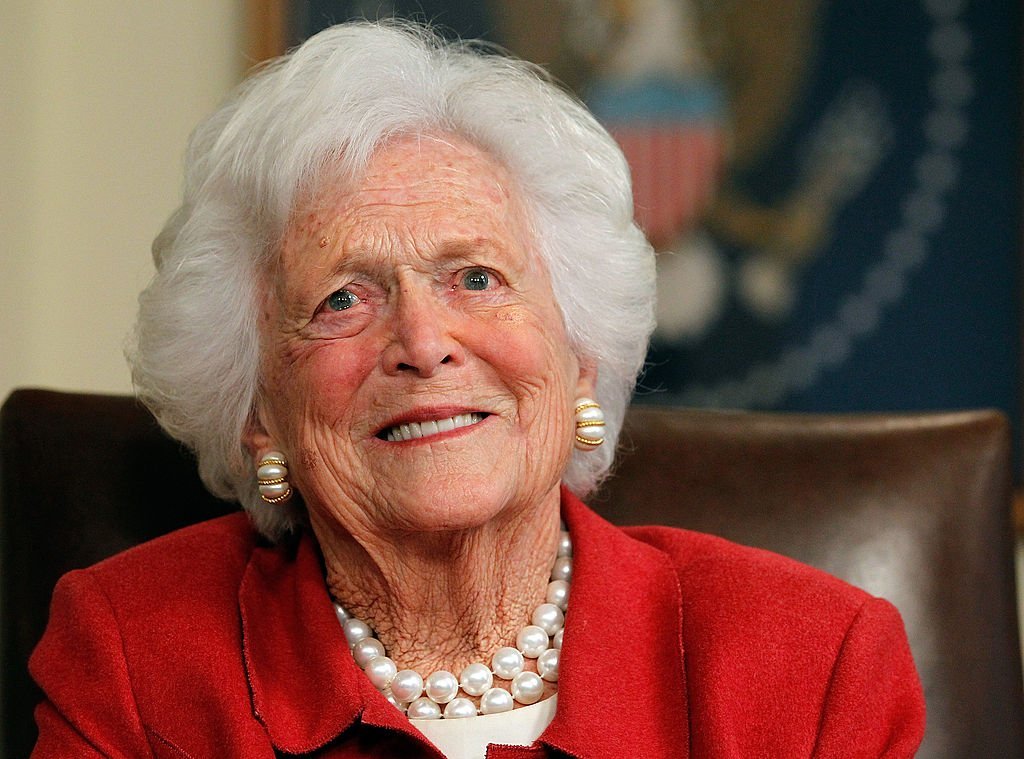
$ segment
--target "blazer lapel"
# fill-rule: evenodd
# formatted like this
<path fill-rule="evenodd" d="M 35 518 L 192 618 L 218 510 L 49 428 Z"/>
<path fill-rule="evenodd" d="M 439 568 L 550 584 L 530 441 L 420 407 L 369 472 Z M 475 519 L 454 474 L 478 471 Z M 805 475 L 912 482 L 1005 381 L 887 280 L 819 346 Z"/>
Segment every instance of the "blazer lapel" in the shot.
<path fill-rule="evenodd" d="M 360 674 L 350 655 L 324 584 L 318 553 L 312 540 L 305 535 L 290 549 L 281 546 L 257 548 L 250 559 L 239 592 L 245 663 L 255 715 L 265 726 L 275 747 L 289 753 L 306 753 L 327 744 L 353 723 L 363 709 L 363 700 L 356 675 Z"/>
<path fill-rule="evenodd" d="M 681 625 L 681 594 L 675 570 L 662 552 L 631 538 L 593 513 L 569 492 L 563 489 L 563 516 L 574 539 L 574 574 L 560 661 L 559 702 L 556 718 L 541 737 L 541 742 L 577 757 L 665 756 L 684 757 L 689 755 L 688 714 Z"/>

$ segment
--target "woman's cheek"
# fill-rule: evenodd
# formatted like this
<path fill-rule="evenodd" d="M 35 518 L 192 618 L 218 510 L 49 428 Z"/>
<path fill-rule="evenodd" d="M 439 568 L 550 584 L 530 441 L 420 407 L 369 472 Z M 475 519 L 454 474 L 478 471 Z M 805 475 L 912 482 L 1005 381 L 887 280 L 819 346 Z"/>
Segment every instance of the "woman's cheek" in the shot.
<path fill-rule="evenodd" d="M 570 377 L 574 363 L 560 320 L 539 321 L 532 315 L 519 312 L 503 312 L 495 322 L 494 335 L 487 341 L 488 353 L 487 360 L 509 381 L 518 387 L 521 394 L 535 400 L 561 404 L 563 395 L 571 393 L 576 377 Z"/>
<path fill-rule="evenodd" d="M 352 400 L 374 364 L 372 350 L 361 341 L 310 341 L 302 340 L 291 346 L 282 354 L 272 386 L 289 400 L 287 413 L 296 425 L 292 438 L 305 439 L 311 431 L 308 427 L 328 425 L 333 428 L 353 405 Z"/>
<path fill-rule="evenodd" d="M 307 383 L 312 396 L 334 408 L 348 406 L 347 402 L 358 390 L 379 360 L 379 353 L 368 341 L 353 340 L 349 341 L 338 341 L 322 344 L 309 356 L 306 366 Z"/>

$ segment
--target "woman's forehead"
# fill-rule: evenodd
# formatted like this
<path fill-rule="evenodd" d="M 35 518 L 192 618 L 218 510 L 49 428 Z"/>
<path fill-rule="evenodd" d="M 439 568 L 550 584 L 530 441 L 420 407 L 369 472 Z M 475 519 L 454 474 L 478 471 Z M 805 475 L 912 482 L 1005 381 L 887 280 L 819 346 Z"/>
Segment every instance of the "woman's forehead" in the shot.
<path fill-rule="evenodd" d="M 464 139 L 448 136 L 416 135 L 396 138 L 385 144 L 374 153 L 358 181 L 347 187 L 326 186 L 305 205 L 306 211 L 291 222 L 287 236 L 291 243 L 303 243 L 311 238 L 363 225 L 404 222 L 426 224 L 448 222 L 460 218 L 470 226 L 476 221 L 500 222 L 518 236 L 525 231 L 524 207 L 508 171 L 487 153 Z"/>
<path fill-rule="evenodd" d="M 453 136 L 416 135 L 396 138 L 386 143 L 375 152 L 368 163 L 356 190 L 364 192 L 380 188 L 391 190 L 404 188 L 414 193 L 428 190 L 439 180 L 447 180 L 453 184 L 462 185 L 494 201 L 501 200 L 509 195 L 511 182 L 508 172 L 494 159 L 482 150 L 464 139 Z"/>
<path fill-rule="evenodd" d="M 418 134 L 397 136 L 378 146 L 354 179 L 342 182 L 327 182 L 314 191 L 302 207 L 316 212 L 336 209 L 355 197 L 386 193 L 399 202 L 404 194 L 413 201 L 421 197 L 446 193 L 463 193 L 479 199 L 499 202 L 511 198 L 513 181 L 508 171 L 485 151 L 463 138 L 453 135 Z"/>

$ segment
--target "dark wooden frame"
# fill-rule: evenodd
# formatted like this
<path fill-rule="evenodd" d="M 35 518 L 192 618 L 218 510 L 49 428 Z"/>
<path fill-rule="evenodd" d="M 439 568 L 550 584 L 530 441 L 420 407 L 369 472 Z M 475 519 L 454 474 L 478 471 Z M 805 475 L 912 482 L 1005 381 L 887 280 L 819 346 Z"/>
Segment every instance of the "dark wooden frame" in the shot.
<path fill-rule="evenodd" d="M 289 12 L 288 3 L 284 0 L 246 0 L 245 6 L 246 30 L 246 50 L 248 59 L 253 65 L 282 54 L 287 49 L 289 36 L 288 21 Z"/>

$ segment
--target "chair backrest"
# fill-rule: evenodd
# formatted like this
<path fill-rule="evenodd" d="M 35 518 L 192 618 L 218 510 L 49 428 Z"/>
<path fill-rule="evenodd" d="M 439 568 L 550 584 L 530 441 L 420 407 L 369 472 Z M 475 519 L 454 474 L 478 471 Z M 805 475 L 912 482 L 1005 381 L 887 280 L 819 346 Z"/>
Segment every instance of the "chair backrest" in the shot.
<path fill-rule="evenodd" d="M 201 486 L 192 457 L 182 447 L 164 435 L 147 410 L 130 397 L 64 393 L 39 390 L 17 390 L 7 400 L 0 411 L 0 730 L 0 758 L 9 759 L 28 756 L 37 736 L 32 711 L 42 696 L 26 672 L 27 658 L 43 633 L 48 614 L 49 598 L 58 578 L 69 570 L 87 566 L 127 548 L 180 527 L 238 509 L 237 505 L 215 499 Z"/>
<path fill-rule="evenodd" d="M 616 473 L 592 505 L 609 519 L 620 524 L 658 523 L 690 528 L 781 553 L 820 568 L 892 601 L 901 611 L 925 691 L 928 709 L 926 736 L 918 757 L 1024 757 L 1024 707 L 1015 592 L 1010 443 L 1006 418 L 992 411 L 889 415 L 798 415 L 635 408 L 629 414 Z"/>
<path fill-rule="evenodd" d="M 616 474 L 593 500 L 594 507 L 616 523 L 662 523 L 711 532 L 739 542 L 768 548 L 820 567 L 892 600 L 902 611 L 929 702 L 929 724 L 920 757 L 1024 756 L 1024 714 L 1013 573 L 1009 445 L 1006 421 L 995 412 L 886 416 L 795 416 L 634 407 L 630 412 Z M 191 456 L 161 433 L 146 410 L 127 397 L 20 390 L 11 395 L 0 412 L 0 699 L 3 757 L 26 756 L 35 738 L 31 711 L 40 695 L 27 676 L 24 662 L 44 629 L 50 593 L 59 575 L 172 529 L 237 508 L 207 495 L 199 483 Z"/>

